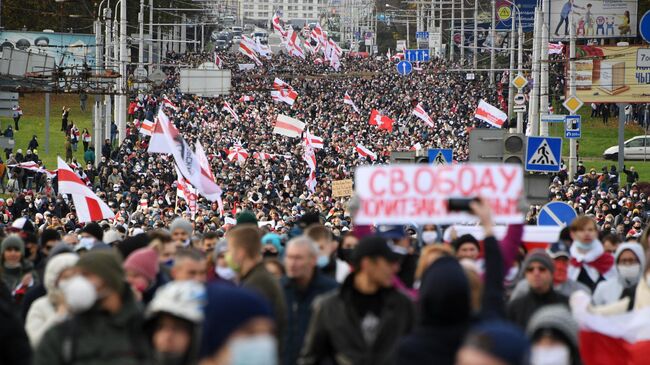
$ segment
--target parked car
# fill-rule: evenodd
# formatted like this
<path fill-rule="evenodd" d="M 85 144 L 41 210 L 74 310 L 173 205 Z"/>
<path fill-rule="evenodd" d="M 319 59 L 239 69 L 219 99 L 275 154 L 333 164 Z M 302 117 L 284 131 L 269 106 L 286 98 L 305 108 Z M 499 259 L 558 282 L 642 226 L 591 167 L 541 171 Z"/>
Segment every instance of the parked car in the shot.
<path fill-rule="evenodd" d="M 624 160 L 639 160 L 650 159 L 650 136 L 642 135 L 631 138 L 624 142 Z M 602 155 L 606 159 L 617 160 L 619 147 L 618 145 L 607 148 Z"/>

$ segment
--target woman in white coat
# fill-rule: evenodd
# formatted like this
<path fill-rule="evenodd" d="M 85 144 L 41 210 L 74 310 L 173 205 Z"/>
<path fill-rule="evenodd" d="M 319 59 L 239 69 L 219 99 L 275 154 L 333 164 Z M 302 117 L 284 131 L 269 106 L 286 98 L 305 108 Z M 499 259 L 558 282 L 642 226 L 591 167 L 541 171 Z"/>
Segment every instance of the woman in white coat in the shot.
<path fill-rule="evenodd" d="M 626 297 L 630 297 L 632 303 L 634 303 L 634 298 L 637 286 L 643 275 L 646 268 L 645 255 L 642 245 L 632 242 L 620 244 L 615 253 L 615 261 L 617 276 L 615 279 L 600 282 L 597 287 L 592 298 L 593 304 L 597 306 L 609 305 Z"/>
<path fill-rule="evenodd" d="M 65 278 L 72 273 L 73 266 L 77 263 L 79 256 L 74 253 L 62 253 L 50 258 L 46 266 L 44 277 L 44 285 L 47 291 L 47 295 L 37 299 L 30 308 L 27 315 L 25 323 L 25 328 L 32 346 L 34 349 L 38 344 L 42 337 L 47 330 L 65 319 L 66 315 L 65 300 L 63 295 L 58 286 L 59 281 Z"/>

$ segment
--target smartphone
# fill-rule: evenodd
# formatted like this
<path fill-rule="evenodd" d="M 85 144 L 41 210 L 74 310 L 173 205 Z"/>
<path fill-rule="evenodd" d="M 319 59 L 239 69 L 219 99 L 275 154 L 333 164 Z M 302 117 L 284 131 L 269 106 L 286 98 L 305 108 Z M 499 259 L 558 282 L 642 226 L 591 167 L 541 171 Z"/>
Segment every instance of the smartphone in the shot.
<path fill-rule="evenodd" d="M 473 201 L 478 201 L 478 199 L 476 198 L 452 198 L 448 199 L 448 210 L 451 211 L 465 211 L 469 212 L 471 209 L 469 204 Z"/>

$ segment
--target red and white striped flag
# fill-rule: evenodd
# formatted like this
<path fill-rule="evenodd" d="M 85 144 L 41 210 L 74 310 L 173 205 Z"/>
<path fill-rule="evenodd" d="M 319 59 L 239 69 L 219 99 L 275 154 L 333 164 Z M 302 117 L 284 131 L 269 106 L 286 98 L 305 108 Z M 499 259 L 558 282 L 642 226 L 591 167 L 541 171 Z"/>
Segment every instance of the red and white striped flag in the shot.
<path fill-rule="evenodd" d="M 317 65 L 323 64 L 324 61 L 323 60 L 321 57 L 317 57 L 313 59 L 314 64 L 319 64 Z"/>
<path fill-rule="evenodd" d="M 254 50 L 253 50 L 243 42 L 240 42 L 239 47 L 239 52 L 246 56 L 253 61 L 256 65 L 261 66 L 262 66 L 262 63 L 257 56 Z"/>
<path fill-rule="evenodd" d="M 179 110 L 177 106 L 172 102 L 171 101 L 167 96 L 163 96 L 162 102 L 162 106 L 171 108 L 177 111 Z"/>
<path fill-rule="evenodd" d="M 360 110 L 358 108 L 346 90 L 344 97 L 344 104 L 350 105 L 358 114 L 361 114 Z"/>
<path fill-rule="evenodd" d="M 273 100 L 277 101 L 284 102 L 292 106 L 294 103 L 298 95 L 297 93 L 290 85 L 278 78 L 275 78 L 273 85 L 273 91 L 271 91 L 271 95 Z"/>
<path fill-rule="evenodd" d="M 197 191 L 186 179 L 182 177 L 179 171 L 177 169 L 177 200 L 181 199 L 185 200 L 190 211 L 191 217 L 194 218 L 196 214 L 197 210 Z"/>
<path fill-rule="evenodd" d="M 282 135 L 293 138 L 300 137 L 305 127 L 305 123 L 298 120 L 285 115 L 279 114 L 274 122 L 274 126 L 273 133 Z"/>
<path fill-rule="evenodd" d="M 414 109 L 413 108 L 412 114 L 416 116 L 423 121 L 428 125 L 431 127 L 435 127 L 433 121 L 426 111 L 424 109 L 421 103 L 418 103 Z"/>
<path fill-rule="evenodd" d="M 316 157 L 314 151 L 310 147 L 306 147 L 303 156 L 303 160 L 306 162 L 309 169 L 313 171 L 316 170 Z"/>
<path fill-rule="evenodd" d="M 287 31 L 283 28 L 281 19 L 280 18 L 277 13 L 276 13 L 272 19 L 272 25 L 275 31 L 277 31 L 282 38 L 285 38 L 287 35 Z"/>
<path fill-rule="evenodd" d="M 253 154 L 253 158 L 260 160 L 267 160 L 272 159 L 272 155 L 264 152 L 256 152 Z"/>
<path fill-rule="evenodd" d="M 51 171 L 44 168 L 35 162 L 31 161 L 25 161 L 27 162 L 23 162 L 16 164 L 11 164 L 6 166 L 11 168 L 16 167 L 24 169 L 25 169 L 39 173 L 44 173 L 48 177 L 52 178 L 56 175 L 56 171 Z"/>
<path fill-rule="evenodd" d="M 71 194 L 72 196 L 76 212 L 79 222 L 88 222 L 114 218 L 114 214 L 108 206 L 94 193 L 60 157 L 58 157 L 58 168 L 57 172 L 59 193 L 64 194 Z"/>
<path fill-rule="evenodd" d="M 143 120 L 142 124 L 139 130 L 139 133 L 148 136 L 152 136 L 155 126 L 155 122 L 146 119 L 144 120 Z"/>
<path fill-rule="evenodd" d="M 210 164 L 204 149 L 198 140 L 195 145 L 195 153 L 202 171 L 201 178 L 204 179 L 208 179 L 208 184 L 211 182 L 216 184 L 216 180 L 214 174 L 212 173 Z M 222 216 L 224 210 L 223 206 L 222 195 L 223 191 L 218 184 L 216 190 L 209 195 L 202 194 L 211 201 L 217 201 L 220 213 Z"/>
<path fill-rule="evenodd" d="M 497 128 L 501 128 L 503 124 L 507 119 L 507 114 L 497 108 L 493 106 L 481 99 L 477 108 L 475 112 L 475 118 L 482 120 Z"/>
<path fill-rule="evenodd" d="M 311 134 L 308 129 L 307 130 L 303 139 L 303 142 L 306 147 L 310 147 L 314 149 L 322 149 L 324 146 L 324 142 L 323 138 L 319 137 L 316 136 Z"/>
<path fill-rule="evenodd" d="M 409 149 L 412 151 L 418 151 L 422 149 L 422 146 L 420 142 L 418 142 Z"/>
<path fill-rule="evenodd" d="M 377 155 L 373 152 L 361 144 L 357 144 L 356 149 L 356 150 L 360 156 L 368 158 L 372 160 L 373 161 L 377 159 Z"/>
<path fill-rule="evenodd" d="M 316 175 L 315 170 L 310 170 L 306 183 L 306 185 L 308 189 L 311 193 L 315 193 L 315 188 L 317 184 Z"/>
<path fill-rule="evenodd" d="M 238 100 L 240 102 L 251 102 L 255 100 L 255 97 L 253 96 L 242 95 Z"/>
<path fill-rule="evenodd" d="M 564 45 L 560 42 L 559 42 L 556 44 L 549 42 L 548 47 L 548 53 L 549 55 L 554 54 L 562 54 L 564 49 Z"/>
<path fill-rule="evenodd" d="M 223 61 L 217 53 L 215 50 L 214 55 L 214 62 L 218 69 L 222 69 L 223 67 Z"/>
<path fill-rule="evenodd" d="M 227 111 L 236 121 L 239 121 L 239 117 L 231 106 L 229 102 L 225 101 L 224 100 L 224 105 L 222 108 L 223 111 Z"/>
<path fill-rule="evenodd" d="M 296 32 L 291 29 L 288 32 L 286 47 L 287 51 L 291 56 L 298 57 L 305 59 L 305 55 L 303 51 L 300 46 L 300 39 L 298 36 L 298 32 Z"/>

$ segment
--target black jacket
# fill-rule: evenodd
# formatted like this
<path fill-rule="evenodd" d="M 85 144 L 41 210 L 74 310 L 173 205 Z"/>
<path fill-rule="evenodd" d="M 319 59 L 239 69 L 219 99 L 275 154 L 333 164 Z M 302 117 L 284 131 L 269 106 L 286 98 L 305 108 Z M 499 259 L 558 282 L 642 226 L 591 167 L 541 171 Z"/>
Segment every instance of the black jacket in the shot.
<path fill-rule="evenodd" d="M 517 298 L 511 301 L 508 306 L 507 313 L 508 319 L 519 325 L 521 328 L 525 329 L 532 315 L 541 307 L 553 304 L 562 304 L 568 306 L 568 297 L 554 291 L 552 287 L 550 291 L 544 294 L 536 294 L 531 290 L 525 295 Z"/>
<path fill-rule="evenodd" d="M 348 276 L 340 289 L 319 297 L 314 304 L 312 318 L 298 362 L 301 365 L 322 364 L 355 365 L 378 365 L 395 363 L 395 358 L 398 342 L 400 338 L 411 331 L 415 320 L 415 315 L 413 305 L 409 299 L 394 288 L 382 289 L 381 293 L 383 305 L 377 327 L 378 331 L 376 339 L 371 345 L 364 340 L 360 319 L 352 303 L 354 279 L 356 274 L 352 273 Z"/>
<path fill-rule="evenodd" d="M 285 365 L 295 365 L 299 356 L 312 314 L 312 306 L 313 302 L 317 296 L 324 294 L 337 288 L 338 283 L 334 280 L 320 272 L 320 270 L 315 270 L 314 275 L 307 288 L 303 290 L 299 289 L 293 281 L 285 277 L 281 283 L 284 291 L 287 308 L 287 324 L 284 336 L 285 340 L 284 354 L 282 358 Z"/>

